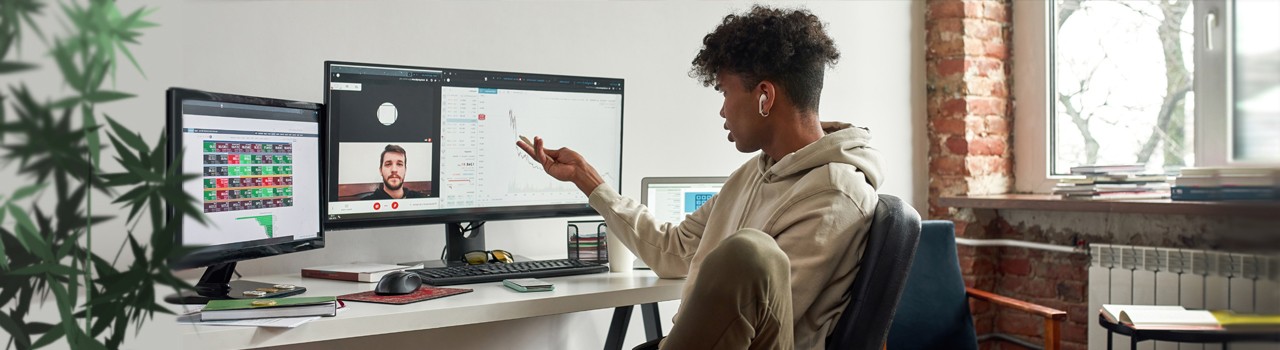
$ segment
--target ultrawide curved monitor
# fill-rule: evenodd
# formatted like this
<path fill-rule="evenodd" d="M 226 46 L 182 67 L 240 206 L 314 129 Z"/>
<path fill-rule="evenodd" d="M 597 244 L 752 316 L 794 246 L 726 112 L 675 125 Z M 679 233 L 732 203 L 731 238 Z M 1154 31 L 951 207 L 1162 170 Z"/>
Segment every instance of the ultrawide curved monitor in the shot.
<path fill-rule="evenodd" d="M 353 228 L 565 216 L 593 215 L 586 198 L 573 184 L 558 181 L 545 174 L 541 165 L 516 147 L 515 142 L 523 137 L 532 140 L 536 135 L 545 139 L 549 148 L 569 147 L 582 154 L 615 188 L 619 185 L 622 149 L 623 79 L 405 66 L 330 61 L 325 64 L 325 100 L 329 126 L 326 228 Z"/>

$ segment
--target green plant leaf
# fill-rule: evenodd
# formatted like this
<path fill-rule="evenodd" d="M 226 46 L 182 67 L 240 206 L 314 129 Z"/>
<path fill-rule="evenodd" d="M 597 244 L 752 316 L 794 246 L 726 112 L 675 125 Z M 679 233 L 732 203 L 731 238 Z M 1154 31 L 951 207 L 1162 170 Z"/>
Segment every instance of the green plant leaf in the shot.
<path fill-rule="evenodd" d="M 53 260 L 52 252 L 48 244 L 43 237 L 39 235 L 35 226 L 25 211 L 10 202 L 7 206 L 9 211 L 13 216 L 17 223 L 15 229 L 17 238 L 27 251 L 47 261 Z"/>
<path fill-rule="evenodd" d="M 0 74 L 8 74 L 15 73 L 36 68 L 37 67 L 35 64 L 23 62 L 13 61 L 0 61 Z"/>
<path fill-rule="evenodd" d="M 79 271 L 74 268 L 54 263 L 46 263 L 38 265 L 30 266 L 13 270 L 8 273 L 11 275 L 20 276 L 41 274 L 46 273 L 50 273 L 65 276 L 72 276 L 81 274 L 81 271 Z"/>
<path fill-rule="evenodd" d="M 130 173 L 114 173 L 112 174 L 104 174 L 101 176 L 105 181 L 104 185 L 111 187 L 142 183 L 141 178 Z"/>
<path fill-rule="evenodd" d="M 96 91 L 101 87 L 112 63 L 106 52 L 97 51 L 90 60 L 86 63 L 85 74 L 89 79 L 88 84 L 89 90 Z"/>
<path fill-rule="evenodd" d="M 81 96 L 74 96 L 61 99 L 55 102 L 50 105 L 51 108 L 60 109 L 64 109 L 73 107 L 85 101 Z"/>
<path fill-rule="evenodd" d="M 29 196 L 35 193 L 44 188 L 46 184 L 42 183 L 38 183 L 22 187 L 15 191 L 13 195 L 9 200 L 11 202 L 20 200 Z M 0 223 L 3 223 L 2 217 L 0 217 Z"/>
<path fill-rule="evenodd" d="M 151 168 L 158 174 L 165 174 L 166 168 L 166 154 L 167 152 L 164 146 L 166 138 L 163 132 L 162 132 L 157 143 L 151 152 L 150 160 Z M 181 161 L 181 156 L 175 158 L 175 160 Z M 181 164 L 180 162 L 175 164 Z"/>
<path fill-rule="evenodd" d="M 48 323 L 40 322 L 30 322 L 26 324 L 26 329 L 29 334 L 41 334 L 49 332 L 54 326 Z"/>
<path fill-rule="evenodd" d="M 93 301 L 85 305 L 88 306 L 93 306 L 118 302 L 118 298 L 128 293 L 136 291 L 140 287 L 139 284 L 143 279 L 147 271 L 143 270 L 131 270 L 106 282 L 107 284 L 103 290 L 103 294 L 95 297 Z M 147 255 L 136 255 L 144 258 Z"/>
<path fill-rule="evenodd" d="M 108 134 L 108 138 L 112 141 L 112 145 L 116 150 L 117 155 L 116 159 L 122 166 L 132 166 L 139 167 L 143 166 L 141 160 L 134 154 L 113 134 Z M 138 176 L 131 172 L 127 172 L 123 175 Z M 140 177 L 138 181 L 141 181 Z"/>
<path fill-rule="evenodd" d="M 20 327 L 16 321 L 7 314 L 0 312 L 0 328 L 4 329 L 12 338 L 12 339 L 19 349 L 27 348 L 31 348 L 31 341 L 29 336 L 22 327 Z"/>
<path fill-rule="evenodd" d="M 129 49 L 125 46 L 123 42 L 117 44 L 121 52 L 125 54 L 126 57 L 131 63 L 138 72 L 146 79 L 146 74 L 138 63 L 136 59 Z"/>
<path fill-rule="evenodd" d="M 72 310 L 75 304 L 74 296 L 68 294 L 64 286 L 60 283 L 55 282 L 48 284 L 50 290 L 53 292 L 58 309 L 61 316 L 63 330 L 68 336 L 68 341 L 73 349 L 78 347 L 80 340 L 73 337 L 79 330 L 72 315 Z"/>
<path fill-rule="evenodd" d="M 76 340 L 74 348 L 78 350 L 108 350 L 108 348 L 100 342 L 97 339 L 86 334 L 77 327 L 73 329 L 76 331 L 73 336 Z"/>
<path fill-rule="evenodd" d="M 0 237 L 0 269 L 5 271 L 9 270 L 9 263 L 8 250 L 4 243 L 3 237 Z M 0 210 L 0 223 L 2 223 L 3 215 L 5 212 L 4 210 Z M 0 297 L 0 305 L 7 305 L 7 303 Z"/>
<path fill-rule="evenodd" d="M 112 203 L 125 203 L 123 202 L 131 203 L 139 199 L 148 195 L 149 189 L 147 186 L 139 186 L 117 197 Z"/>
<path fill-rule="evenodd" d="M 83 99 L 95 103 L 104 103 L 119 100 L 135 97 L 137 95 L 116 91 L 95 91 L 85 95 Z"/>
<path fill-rule="evenodd" d="M 152 171 L 148 168 L 144 166 L 127 165 L 125 168 L 130 171 L 133 172 L 144 180 L 155 183 L 163 182 L 164 178 L 162 174 L 158 174 Z"/>
<path fill-rule="evenodd" d="M 123 320 L 123 318 L 118 317 L 114 315 L 99 315 L 93 323 L 91 328 L 89 332 L 91 334 L 101 334 L 109 326 L 114 322 Z M 75 316 L 82 317 L 84 310 L 83 310 Z"/>
<path fill-rule="evenodd" d="M 32 344 L 31 348 L 40 348 L 48 345 L 61 338 L 65 335 L 65 330 L 61 323 L 55 327 L 51 329 L 46 333 L 39 338 L 36 342 Z"/>
<path fill-rule="evenodd" d="M 113 135 L 119 137 L 121 141 L 122 141 L 134 150 L 144 152 L 148 151 L 150 147 L 149 148 L 141 136 L 125 127 L 109 116 L 105 116 L 113 131 Z"/>
<path fill-rule="evenodd" d="M 60 40 L 56 42 L 52 53 L 65 80 L 72 88 L 81 93 L 84 93 L 85 79 L 83 75 L 79 72 L 73 62 L 74 58 L 74 53 L 72 48 L 68 47 L 65 42 Z"/>

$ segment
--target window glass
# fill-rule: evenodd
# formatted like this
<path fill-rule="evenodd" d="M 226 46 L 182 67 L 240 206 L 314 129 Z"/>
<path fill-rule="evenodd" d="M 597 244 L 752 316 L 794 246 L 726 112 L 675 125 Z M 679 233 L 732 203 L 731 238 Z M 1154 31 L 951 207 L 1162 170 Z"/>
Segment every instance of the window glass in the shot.
<path fill-rule="evenodd" d="M 1055 175 L 1068 174 L 1070 167 L 1084 165 L 1121 164 L 1145 164 L 1148 172 L 1164 172 L 1191 165 L 1194 160 L 1194 94 L 1192 80 L 1194 74 L 1193 55 L 1195 47 L 1193 17 L 1194 0 L 1131 1 L 1054 0 L 1055 22 L 1051 102 L 1054 106 L 1050 122 L 1050 172 Z"/>
<path fill-rule="evenodd" d="M 1268 0 L 1242 0 L 1235 3 L 1234 32 L 1234 112 L 1232 124 L 1233 134 L 1233 159 L 1239 161 L 1269 161 L 1280 160 L 1280 39 L 1280 1 Z"/>

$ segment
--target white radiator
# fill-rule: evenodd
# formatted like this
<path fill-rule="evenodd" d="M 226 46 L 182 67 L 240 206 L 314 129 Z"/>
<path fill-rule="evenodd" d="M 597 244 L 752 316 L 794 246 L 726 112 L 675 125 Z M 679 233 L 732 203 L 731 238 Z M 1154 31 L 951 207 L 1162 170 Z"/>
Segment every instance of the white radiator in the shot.
<path fill-rule="evenodd" d="M 1280 255 L 1239 254 L 1226 252 L 1117 245 L 1093 244 L 1090 247 L 1088 327 L 1089 349 L 1106 349 L 1106 330 L 1097 324 L 1097 312 L 1103 304 L 1179 305 L 1195 309 L 1230 309 L 1238 312 L 1261 313 L 1280 313 Z M 1139 350 L 1189 349 L 1220 349 L 1221 345 L 1183 344 L 1147 341 L 1139 344 Z M 1280 349 L 1280 344 L 1262 344 L 1232 343 L 1230 349 Z M 1114 340 L 1115 349 L 1129 349 L 1129 337 L 1116 334 Z"/>

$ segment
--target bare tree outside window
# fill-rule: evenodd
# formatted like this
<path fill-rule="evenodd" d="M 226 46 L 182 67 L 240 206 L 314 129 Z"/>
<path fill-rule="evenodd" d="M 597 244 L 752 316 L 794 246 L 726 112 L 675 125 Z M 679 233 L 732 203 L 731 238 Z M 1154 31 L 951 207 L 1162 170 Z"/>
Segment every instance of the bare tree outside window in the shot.
<path fill-rule="evenodd" d="M 1148 172 L 1163 172 L 1191 165 L 1194 160 L 1193 52 L 1195 43 L 1191 16 L 1194 0 L 1054 0 L 1055 19 L 1053 93 L 1054 110 L 1051 122 L 1051 174 L 1067 174 L 1072 166 L 1106 164 L 1146 164 Z"/>

